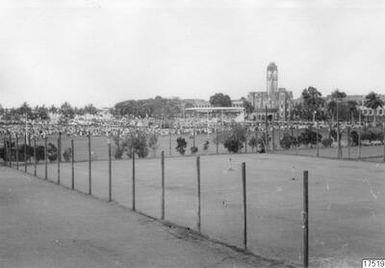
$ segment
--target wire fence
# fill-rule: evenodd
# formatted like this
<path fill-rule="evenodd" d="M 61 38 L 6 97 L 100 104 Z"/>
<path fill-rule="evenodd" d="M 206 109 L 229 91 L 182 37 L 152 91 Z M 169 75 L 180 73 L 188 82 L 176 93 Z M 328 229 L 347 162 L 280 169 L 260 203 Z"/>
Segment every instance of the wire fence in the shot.
<path fill-rule="evenodd" d="M 270 128 L 271 142 L 266 146 L 268 154 L 259 154 L 245 142 L 241 154 L 228 154 L 223 145 L 211 142 L 209 147 L 196 153 L 188 152 L 184 158 L 175 149 L 177 135 L 162 136 L 159 140 L 160 146 L 146 158 L 138 158 L 136 154 L 118 159 L 113 158 L 118 146 L 108 137 L 74 137 L 63 135 L 34 139 L 6 136 L 2 138 L 4 165 L 81 192 L 111 201 L 115 201 L 133 210 L 195 230 L 228 244 L 274 259 L 279 258 L 292 265 L 333 267 L 348 264 L 358 265 L 361 258 L 383 253 L 384 243 L 378 240 L 385 231 L 382 226 L 385 219 L 384 196 L 385 188 L 381 178 L 385 173 L 385 167 L 362 162 L 358 165 L 348 162 L 342 166 L 341 162 L 321 158 L 337 158 L 336 148 L 292 148 L 286 151 L 278 147 L 283 130 Z M 378 150 L 366 151 L 362 145 L 359 157 L 355 157 L 355 148 L 344 147 L 343 155 L 350 149 L 351 159 L 370 158 L 371 154 L 383 160 L 384 146 L 376 146 Z M 188 136 L 188 144 L 199 146 L 214 138 L 219 132 L 211 136 L 203 135 Z M 288 158 L 280 153 L 293 155 L 320 156 L 320 163 L 312 158 Z M 363 237 L 367 239 L 362 247 L 355 246 L 354 241 Z M 261 136 L 266 130 L 249 134 L 248 139 L 254 136 Z M 373 240 L 377 247 L 368 246 Z M 325 174 L 325 164 L 329 172 Z M 336 155 L 330 157 L 326 152 Z"/>

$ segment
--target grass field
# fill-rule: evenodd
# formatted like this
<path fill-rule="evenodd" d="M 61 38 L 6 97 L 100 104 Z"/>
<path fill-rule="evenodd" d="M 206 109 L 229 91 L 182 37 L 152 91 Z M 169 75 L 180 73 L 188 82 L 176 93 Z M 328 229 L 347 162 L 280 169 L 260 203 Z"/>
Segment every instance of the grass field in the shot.
<path fill-rule="evenodd" d="M 377 145 L 375 146 L 361 146 L 361 151 L 360 155 L 358 146 L 352 147 L 351 148 L 343 147 L 343 159 L 358 159 L 375 162 L 384 162 L 384 145 Z M 170 136 L 159 136 L 158 145 L 159 145 L 156 151 L 150 151 L 148 157 L 149 158 L 159 158 L 162 150 L 164 151 L 166 156 L 181 156 L 175 149 L 177 145 L 176 140 L 180 135 L 173 135 L 171 138 L 171 147 L 170 144 Z M 195 143 L 198 148 L 198 152 L 197 155 L 209 155 L 216 154 L 217 150 L 217 146 L 213 141 L 215 134 L 209 135 L 196 135 Z M 107 137 L 92 137 L 91 142 L 92 160 L 107 160 L 108 156 Z M 278 147 L 278 133 L 276 130 L 275 139 L 275 153 L 282 154 L 310 156 L 316 156 L 317 152 L 316 146 L 309 148 L 302 146 L 296 150 L 293 148 L 289 150 L 283 150 Z M 88 161 L 88 137 L 74 137 L 75 157 L 75 161 Z M 319 156 L 326 158 L 337 158 L 337 148 L 324 148 L 321 144 L 319 151 Z M 71 138 L 64 135 L 62 137 L 62 153 L 67 148 L 71 147 Z M 188 134 L 183 136 L 187 142 L 186 155 L 191 155 L 190 148 L 193 144 L 193 140 Z M 226 148 L 224 148 L 223 144 L 218 144 L 218 154 L 227 154 L 228 152 Z M 57 145 L 57 137 L 49 137 L 48 142 Z M 241 152 L 252 152 L 251 146 L 247 146 L 247 148 L 243 148 Z M 203 150 L 203 144 L 207 141 L 209 141 L 209 146 L 207 150 Z M 112 153 L 113 157 L 116 149 L 116 145 L 112 144 Z M 44 146 L 44 141 L 40 139 L 37 143 Z M 342 141 L 346 143 L 346 137 L 343 136 Z M 271 146 L 269 151 L 271 151 Z"/>
<path fill-rule="evenodd" d="M 352 161 L 342 161 L 295 156 L 271 154 L 234 154 L 232 155 L 221 155 L 201 156 L 202 226 L 202 232 L 227 243 L 242 247 L 243 224 L 241 170 L 241 163 L 246 161 L 247 171 L 247 196 L 248 208 L 249 250 L 263 256 L 285 260 L 296 266 L 302 262 L 302 170 L 309 170 L 310 206 L 310 262 L 313 267 L 359 267 L 361 258 L 385 256 L 385 181 L 385 168 L 384 164 Z M 166 209 L 165 214 L 166 220 L 195 229 L 197 221 L 197 191 L 195 157 L 172 157 L 165 160 Z M 154 217 L 160 217 L 161 197 L 161 167 L 159 159 L 138 159 L 136 163 L 136 206 L 138 210 Z M 132 192 L 131 176 L 132 165 L 130 160 L 121 160 L 112 162 L 112 193 L 114 201 L 131 208 Z M 103 198 L 108 198 L 108 161 L 93 161 L 92 166 L 92 183 L 93 195 Z M 75 189 L 88 193 L 88 162 L 75 163 Z M 71 185 L 71 169 L 69 163 L 61 163 L 61 183 L 67 186 Z M 49 180 L 57 181 L 57 164 L 49 164 L 48 169 Z M 37 175 L 44 178 L 44 165 L 38 165 Z M 28 171 L 33 173 L 33 167 L 29 166 Z M 232 163 L 230 171 L 229 157 Z"/>

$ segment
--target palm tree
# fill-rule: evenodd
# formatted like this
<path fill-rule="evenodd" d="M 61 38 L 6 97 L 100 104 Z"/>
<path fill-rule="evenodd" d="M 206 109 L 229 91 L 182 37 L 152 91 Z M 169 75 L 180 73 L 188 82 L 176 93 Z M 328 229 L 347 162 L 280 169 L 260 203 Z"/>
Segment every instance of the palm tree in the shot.
<path fill-rule="evenodd" d="M 384 103 L 380 96 L 374 92 L 370 92 L 365 98 L 365 100 L 364 105 L 368 108 L 372 109 L 374 118 L 373 119 L 373 126 L 376 126 L 376 113 L 378 107 L 383 107 Z"/>

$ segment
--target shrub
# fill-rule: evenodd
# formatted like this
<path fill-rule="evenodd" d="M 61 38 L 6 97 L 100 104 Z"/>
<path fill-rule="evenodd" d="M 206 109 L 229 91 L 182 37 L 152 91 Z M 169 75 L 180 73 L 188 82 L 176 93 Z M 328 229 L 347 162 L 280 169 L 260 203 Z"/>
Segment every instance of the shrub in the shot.
<path fill-rule="evenodd" d="M 207 139 L 203 146 L 203 150 L 207 151 L 206 150 L 208 149 L 209 145 L 209 141 Z"/>
<path fill-rule="evenodd" d="M 233 152 L 236 153 L 243 148 L 243 145 L 241 141 L 237 139 L 233 136 L 231 136 L 225 141 L 224 146 L 229 152 Z"/>
<path fill-rule="evenodd" d="M 71 160 L 72 156 L 72 150 L 71 148 L 67 148 L 67 150 L 66 148 L 63 154 L 63 157 L 66 162 L 69 162 Z"/>
<path fill-rule="evenodd" d="M 137 130 L 133 133 L 131 133 L 127 135 L 121 136 L 114 136 L 113 139 L 118 148 L 115 152 L 115 158 L 120 159 L 123 155 L 125 151 L 129 158 L 131 158 L 133 153 L 137 154 L 139 158 L 145 158 L 148 154 L 149 150 L 148 149 L 148 144 L 147 139 L 148 141 L 149 137 L 145 131 L 141 130 Z"/>
<path fill-rule="evenodd" d="M 231 125 L 229 130 L 218 133 L 218 139 L 216 136 L 214 139 L 214 143 L 223 143 L 225 148 L 230 152 L 237 152 L 241 149 L 243 148 L 243 143 L 246 142 L 247 128 L 243 126 L 240 124 L 235 123 Z"/>
<path fill-rule="evenodd" d="M 298 141 L 301 145 L 301 143 L 307 146 L 307 145 L 312 144 L 312 145 L 316 144 L 322 140 L 322 135 L 321 135 L 309 128 L 308 127 L 305 131 L 300 134 L 298 138 Z"/>
<path fill-rule="evenodd" d="M 333 142 L 334 141 L 330 138 L 325 138 L 321 140 L 322 145 L 325 147 L 331 147 L 331 146 Z"/>
<path fill-rule="evenodd" d="M 114 155 L 115 159 L 122 159 L 124 151 L 124 149 L 120 147 L 118 147 L 115 152 Z"/>
<path fill-rule="evenodd" d="M 359 143 L 359 136 L 357 132 L 358 131 L 353 130 L 355 131 L 351 131 L 350 133 L 351 145 L 353 146 L 357 146 Z"/>
<path fill-rule="evenodd" d="M 283 149 L 290 149 L 292 146 L 297 144 L 296 138 L 287 133 L 284 133 L 284 134 L 280 141 L 280 144 Z"/>
<path fill-rule="evenodd" d="M 333 128 L 330 132 L 330 136 L 336 141 L 337 141 L 337 131 L 334 129 Z M 342 131 L 340 131 L 340 136 L 339 134 L 340 141 L 342 136 Z"/>
<path fill-rule="evenodd" d="M 265 148 L 265 142 L 262 138 L 258 138 L 257 141 L 257 152 L 261 153 L 265 153 L 266 149 Z"/>
<path fill-rule="evenodd" d="M 191 154 L 194 154 L 198 152 L 198 147 L 194 146 L 193 146 L 189 149 L 191 150 Z"/>
<path fill-rule="evenodd" d="M 381 141 L 382 143 L 383 139 L 383 133 L 381 128 L 368 128 L 367 131 L 369 134 L 369 140 L 372 141 Z"/>
<path fill-rule="evenodd" d="M 132 145 L 133 153 L 135 153 L 137 154 L 139 158 L 145 158 L 148 154 L 147 140 L 146 133 L 143 131 L 137 131 L 135 135 L 132 138 Z"/>
<path fill-rule="evenodd" d="M 182 155 L 184 155 L 186 150 L 184 149 L 187 147 L 187 143 L 184 138 L 180 137 L 178 137 L 176 141 L 177 141 L 177 145 L 176 150 Z"/>
<path fill-rule="evenodd" d="M 36 149 L 36 161 L 39 162 L 40 160 L 44 160 L 45 158 L 45 147 L 43 146 L 37 146 Z"/>
<path fill-rule="evenodd" d="M 47 150 L 48 158 L 51 162 L 54 161 L 56 161 L 57 157 L 57 148 L 54 144 L 50 143 L 49 142 Z"/>

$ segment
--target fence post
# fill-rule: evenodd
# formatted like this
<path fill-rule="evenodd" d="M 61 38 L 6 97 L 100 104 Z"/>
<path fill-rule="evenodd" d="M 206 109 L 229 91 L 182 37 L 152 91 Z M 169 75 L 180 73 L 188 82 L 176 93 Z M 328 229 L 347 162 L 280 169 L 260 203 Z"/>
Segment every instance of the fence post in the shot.
<path fill-rule="evenodd" d="M 350 128 L 348 125 L 347 130 L 347 143 L 348 155 L 348 159 L 350 159 Z"/>
<path fill-rule="evenodd" d="M 36 138 L 35 136 L 33 140 L 34 142 L 34 176 L 38 175 L 37 174 L 37 160 L 36 145 Z"/>
<path fill-rule="evenodd" d="M 217 155 L 219 151 L 219 147 L 218 132 L 218 128 L 216 127 L 215 131 L 216 129 L 216 153 Z"/>
<path fill-rule="evenodd" d="M 297 124 L 296 129 L 296 145 L 295 147 L 296 151 L 296 155 L 298 155 L 299 140 L 299 128 Z"/>
<path fill-rule="evenodd" d="M 47 151 L 48 153 L 47 146 L 47 139 L 49 138 L 45 137 L 44 140 L 44 144 L 45 144 L 44 148 L 45 164 L 45 177 L 44 177 L 46 181 L 48 178 L 48 155 Z"/>
<path fill-rule="evenodd" d="M 319 142 L 318 138 L 320 134 L 319 133 L 319 123 L 318 120 L 316 124 L 317 130 L 317 136 L 316 140 L 317 142 L 317 146 L 316 150 L 317 149 L 316 153 L 316 157 L 319 157 Z"/>
<path fill-rule="evenodd" d="M 133 151 L 132 156 L 132 210 L 135 211 L 136 211 L 136 188 L 135 179 L 136 181 L 135 172 L 135 154 Z"/>
<path fill-rule="evenodd" d="M 16 147 L 15 151 L 16 163 L 17 170 L 19 170 L 19 151 L 18 138 L 18 134 L 16 134 Z"/>
<path fill-rule="evenodd" d="M 170 157 L 172 154 L 171 143 L 172 137 L 171 133 L 171 129 L 169 127 L 169 153 Z"/>
<path fill-rule="evenodd" d="M 89 190 L 88 194 L 91 195 L 92 195 L 92 182 L 91 165 L 91 134 L 92 133 L 88 132 L 88 156 L 89 160 L 88 158 L 89 174 Z"/>
<path fill-rule="evenodd" d="M 117 151 L 120 152 L 120 129 L 118 129 L 117 134 L 117 143 L 116 141 L 117 147 Z"/>
<path fill-rule="evenodd" d="M 27 173 L 27 151 L 26 153 L 27 145 L 27 132 L 25 135 L 24 151 L 24 163 L 25 167 L 24 170 L 25 168 L 25 173 Z"/>
<path fill-rule="evenodd" d="M 74 178 L 75 177 L 74 174 L 74 141 L 75 140 L 71 139 L 71 177 L 72 181 L 71 182 L 71 187 L 73 191 L 75 187 L 74 186 L 75 183 Z"/>
<path fill-rule="evenodd" d="M 243 193 L 243 207 L 244 225 L 244 232 L 243 236 L 244 248 L 247 249 L 247 205 L 246 186 L 246 164 L 244 161 L 242 164 L 242 175 Z"/>
<path fill-rule="evenodd" d="M 246 133 L 245 140 L 245 153 L 247 153 L 247 135 Z"/>
<path fill-rule="evenodd" d="M 383 122 L 383 132 L 382 130 L 383 136 L 383 146 L 384 146 L 383 150 L 384 150 L 383 156 L 383 160 L 385 163 L 385 122 Z"/>
<path fill-rule="evenodd" d="M 110 135 L 108 138 L 108 157 L 109 173 L 109 200 L 111 203 L 112 199 L 112 171 L 111 154 L 111 144 Z"/>
<path fill-rule="evenodd" d="M 9 167 L 12 167 L 12 137 L 10 133 L 9 135 L 9 144 L 8 155 L 9 163 Z"/>
<path fill-rule="evenodd" d="M 60 170 L 61 154 L 61 132 L 59 132 L 59 134 L 57 144 L 58 145 L 57 152 L 57 184 L 60 184 Z"/>
<path fill-rule="evenodd" d="M 358 143 L 358 160 L 362 159 L 361 158 L 361 126 L 359 126 L 358 141 L 359 145 Z"/>
<path fill-rule="evenodd" d="M 5 137 L 5 144 L 6 144 L 4 153 L 4 157 L 7 159 L 6 166 L 9 166 L 10 159 L 9 158 L 9 138 Z"/>
<path fill-rule="evenodd" d="M 7 144 L 8 144 L 5 136 L 3 140 L 4 146 L 4 166 L 8 166 L 7 160 L 8 160 Z"/>
<path fill-rule="evenodd" d="M 269 145 L 268 138 L 268 120 L 267 105 L 265 105 L 265 141 L 264 139 L 265 145 L 265 151 L 267 154 Z"/>
<path fill-rule="evenodd" d="M 58 151 L 60 151 L 59 155 L 58 153 L 58 158 L 61 163 L 62 158 L 61 157 L 61 137 L 62 133 L 60 132 L 59 132 L 59 136 L 58 147 Z"/>
<path fill-rule="evenodd" d="M 309 264 L 309 246 L 308 235 L 309 231 L 308 224 L 308 171 L 306 170 L 304 171 L 303 184 L 303 227 L 304 231 L 303 236 L 303 251 L 304 249 L 303 256 L 303 267 L 307 268 Z"/>
<path fill-rule="evenodd" d="M 278 124 L 278 149 L 281 150 L 282 149 L 280 144 L 281 134 L 281 127 L 279 122 Z"/>
<path fill-rule="evenodd" d="M 161 154 L 161 185 L 162 189 L 161 206 L 161 220 L 164 220 L 165 218 L 165 170 L 164 155 L 164 151 L 162 151 Z M 195 130 L 194 128 L 194 132 L 195 134 Z"/>
<path fill-rule="evenodd" d="M 196 145 L 196 141 L 195 138 L 196 134 L 195 127 L 194 125 L 193 132 L 193 147 L 197 146 Z"/>
<path fill-rule="evenodd" d="M 275 148 L 275 135 L 274 130 L 274 126 L 273 123 L 271 129 L 272 127 L 272 152 L 274 152 Z"/>
<path fill-rule="evenodd" d="M 197 186 L 198 204 L 198 217 L 197 228 L 200 233 L 201 231 L 201 190 L 200 173 L 200 156 L 197 156 L 196 160 L 197 174 Z"/>
<path fill-rule="evenodd" d="M 264 139 L 265 143 L 265 152 L 267 153 L 269 149 L 268 133 L 268 124 L 267 117 L 267 113 L 266 111 L 265 126 L 265 141 Z"/>
<path fill-rule="evenodd" d="M 31 146 L 31 135 L 32 134 L 28 133 L 28 145 Z M 29 158 L 29 162 L 31 165 L 31 158 Z"/>

